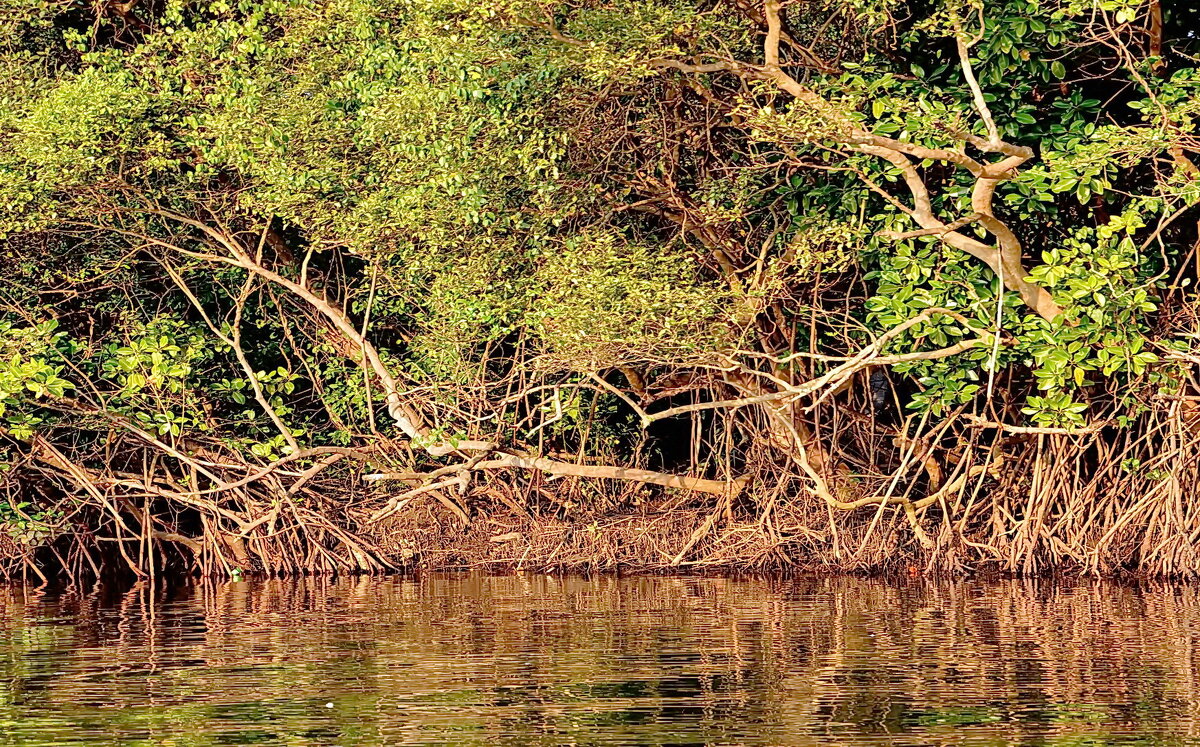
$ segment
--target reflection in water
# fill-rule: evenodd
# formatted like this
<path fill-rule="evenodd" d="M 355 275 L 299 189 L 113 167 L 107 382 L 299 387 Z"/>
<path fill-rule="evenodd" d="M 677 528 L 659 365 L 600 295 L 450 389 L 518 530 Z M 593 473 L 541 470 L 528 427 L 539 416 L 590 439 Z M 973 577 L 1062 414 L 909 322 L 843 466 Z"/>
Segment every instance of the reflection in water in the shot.
<path fill-rule="evenodd" d="M 0 745 L 97 743 L 175 745 L 255 744 L 1029 744 L 1033 745 L 1182 744 L 1200 737 L 1200 589 L 1019 582 L 898 585 L 857 579 L 736 580 L 715 578 L 556 578 L 537 576 L 442 575 L 408 579 L 295 580 L 207 585 L 155 596 L 144 586 L 124 593 L 37 595 L 19 588 L 0 588 Z"/>

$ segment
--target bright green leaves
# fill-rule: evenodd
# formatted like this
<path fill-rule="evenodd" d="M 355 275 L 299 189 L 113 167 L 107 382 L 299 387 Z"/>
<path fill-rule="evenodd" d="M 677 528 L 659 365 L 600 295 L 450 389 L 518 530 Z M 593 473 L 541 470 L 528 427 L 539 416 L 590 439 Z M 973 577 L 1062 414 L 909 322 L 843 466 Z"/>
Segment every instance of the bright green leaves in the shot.
<path fill-rule="evenodd" d="M 301 228 L 313 243 L 367 250 L 453 247 L 477 234 L 513 229 L 515 217 L 527 224 L 537 212 L 518 213 L 523 205 L 548 212 L 545 196 L 557 178 L 563 147 L 561 133 L 539 124 L 545 102 L 563 84 L 553 65 L 511 46 L 502 29 L 461 27 L 464 21 L 440 3 L 369 3 L 341 0 L 318 7 L 308 3 L 230 3 L 198 21 L 187 7 L 169 8 L 165 21 L 172 33 L 152 34 L 135 53 L 93 53 L 79 75 L 62 77 L 53 89 L 0 115 L 0 195 L 10 214 L 0 213 L 0 229 L 14 231 L 58 218 L 91 221 L 112 211 L 120 199 L 106 184 L 127 184 L 139 194 L 194 205 L 214 200 L 213 180 L 238 186 L 236 210 L 279 217 Z"/>
<path fill-rule="evenodd" d="M 1144 349 L 1149 331 L 1148 316 L 1157 309 L 1152 282 L 1139 245 L 1133 238 L 1145 228 L 1145 212 L 1158 209 L 1158 202 L 1151 200 L 1136 204 L 1097 229 L 1079 228 L 1058 247 L 1042 252 L 1043 264 L 1031 269 L 1031 279 L 1050 288 L 1073 324 L 1052 329 L 1033 330 L 1022 338 L 1022 346 L 1029 351 L 1036 366 L 1034 373 L 1040 389 L 1050 391 L 1077 389 L 1097 383 L 1092 373 L 1119 378 L 1127 385 L 1144 376 L 1159 359 L 1157 355 Z"/>
<path fill-rule="evenodd" d="M 1040 390 L 1061 390 L 1069 388 L 1078 388 L 1090 383 L 1087 379 L 1088 373 L 1096 368 L 1092 348 L 1086 339 L 1078 339 L 1077 333 L 1071 332 L 1077 338 L 1066 342 L 1061 334 L 1053 337 L 1053 342 L 1047 341 L 1042 345 L 1031 344 L 1033 358 L 1037 366 L 1033 371 Z"/>
<path fill-rule="evenodd" d="M 256 371 L 255 376 L 271 409 L 282 418 L 291 414 L 294 410 L 286 404 L 295 391 L 297 383 L 301 377 L 296 373 L 280 366 L 270 371 Z"/>
<path fill-rule="evenodd" d="M 1126 381 L 1144 375 L 1150 366 L 1160 361 L 1157 355 L 1145 349 L 1145 336 L 1136 329 L 1123 334 L 1082 324 L 1051 333 L 1045 330 L 1027 335 L 1022 342 L 1024 348 L 1029 351 L 1036 366 L 1034 372 L 1039 388 L 1048 391 L 1059 391 L 1084 387 L 1098 382 L 1089 378 L 1094 371 L 1108 377 L 1123 374 Z"/>
<path fill-rule="evenodd" d="M 36 400 L 58 397 L 63 397 L 74 385 L 62 377 L 63 369 L 62 365 L 53 365 L 41 359 L 24 359 L 18 356 L 12 356 L 2 363 L 3 370 L 0 374 L 0 391 L 5 392 L 4 401 L 8 402 L 21 395 L 30 396 Z M 0 403 L 0 415 L 8 408 Z"/>
<path fill-rule="evenodd" d="M 39 406 L 48 400 L 66 396 L 75 386 L 64 377 L 63 356 L 76 354 L 77 349 L 57 327 L 57 323 L 52 320 L 37 325 L 18 327 L 6 322 L 0 322 L 0 422 L 7 433 L 20 441 L 32 437 L 35 426 L 43 421 Z"/>
<path fill-rule="evenodd" d="M 1140 376 L 1146 372 L 1150 366 L 1160 361 L 1159 355 L 1144 349 L 1144 338 L 1140 337 L 1125 340 L 1115 335 L 1105 338 L 1100 348 L 1096 353 L 1096 359 L 1100 366 L 1101 372 L 1106 376 L 1111 376 L 1119 371 L 1127 371 L 1134 376 Z"/>
<path fill-rule="evenodd" d="M 1159 356 L 1145 349 L 1148 332 L 1147 316 L 1157 308 L 1152 298 L 1153 287 L 1145 275 L 1145 261 L 1132 237 L 1145 227 L 1143 214 L 1135 206 L 1096 229 L 1080 228 L 1062 246 L 1042 252 L 1044 264 L 1031 269 L 1031 278 L 1051 289 L 1073 323 L 1050 329 L 1034 329 L 1021 338 L 1021 346 L 1031 354 L 1039 389 L 1060 393 L 1098 383 L 1093 374 L 1118 378 L 1127 386 L 1147 374 L 1150 367 L 1159 362 Z M 1143 203 L 1141 209 L 1153 208 L 1156 202 Z"/>
<path fill-rule="evenodd" d="M 146 336 L 132 340 L 122 347 L 112 342 L 105 348 L 102 366 L 106 377 L 121 386 L 121 395 L 132 399 L 147 391 L 152 396 L 162 393 L 178 394 L 183 391 L 187 377 L 192 371 L 191 362 L 202 355 L 200 351 L 203 342 L 194 338 L 186 349 L 180 346 L 173 335 L 151 333 Z"/>
<path fill-rule="evenodd" d="M 1033 395 L 1029 397 L 1027 406 L 1022 408 L 1022 412 L 1029 416 L 1036 425 L 1042 427 L 1071 429 L 1086 426 L 1084 414 L 1088 408 L 1087 402 L 1075 402 L 1068 394 L 1058 393 L 1042 396 Z"/>
<path fill-rule="evenodd" d="M 525 327 L 526 316 L 535 305 L 539 284 L 531 277 L 536 271 L 532 253 L 510 242 L 495 242 L 487 251 L 460 257 L 449 271 L 440 266 L 426 266 L 429 279 L 420 311 L 416 313 L 421 331 L 412 342 L 411 348 L 421 377 L 431 376 L 441 379 L 470 378 L 474 372 L 469 359 L 480 352 L 478 348 L 518 333 Z M 400 318 L 406 311 L 410 314 L 415 310 L 392 303 L 375 311 L 378 319 Z M 447 345 L 445 340 L 457 340 L 457 344 Z"/>
<path fill-rule="evenodd" d="M 1152 202 L 1140 207 L 1135 206 L 1096 229 L 1082 227 L 1075 230 L 1072 237 L 1063 240 L 1059 246 L 1042 251 L 1042 263 L 1030 269 L 1030 279 L 1053 290 L 1056 298 L 1067 309 L 1070 316 L 1077 319 L 1085 315 L 1096 325 L 1133 324 L 1143 315 L 1154 311 L 1156 306 L 1149 296 L 1153 289 L 1144 283 L 1143 271 L 1147 263 L 1134 237 L 1145 225 L 1142 210 L 1157 203 Z"/>
<path fill-rule="evenodd" d="M 1126 387 L 1145 380 L 1159 362 L 1159 356 L 1146 349 L 1150 316 L 1157 308 L 1152 270 L 1136 237 L 1145 233 L 1147 218 L 1162 210 L 1160 200 L 1142 200 L 1098 228 L 1077 227 L 1072 236 L 1041 252 L 1042 263 L 1031 268 L 1029 280 L 1049 288 L 1067 315 L 1053 325 L 1029 316 L 1013 292 L 1006 293 L 1002 326 L 1016 335 L 1013 344 L 1002 346 L 998 354 L 1001 367 L 1023 362 L 1030 367 L 1036 386 L 1050 397 L 1036 408 L 1045 423 L 1069 423 L 1076 403 L 1059 412 L 1054 397 L 1100 384 L 1103 378 L 1115 378 Z M 995 326 L 995 279 L 988 270 L 962 260 L 961 255 L 928 238 L 880 245 L 871 259 L 878 267 L 867 276 L 877 283 L 878 294 L 867 301 L 868 318 L 885 328 L 894 327 L 933 305 L 961 309 L 985 328 Z M 923 390 L 913 397 L 910 406 L 938 414 L 978 394 L 978 367 L 989 364 L 992 352 L 978 347 L 949 360 L 903 364 L 896 369 L 914 375 Z M 940 329 L 927 325 L 913 335 L 910 345 L 944 347 L 966 337 L 970 332 L 945 322 Z"/>
<path fill-rule="evenodd" d="M 93 373 L 113 388 L 106 401 L 111 411 L 127 416 L 142 427 L 160 436 L 180 436 L 187 430 L 208 428 L 207 419 L 196 396 L 197 369 L 212 358 L 213 351 L 209 341 L 180 321 L 164 316 L 138 330 L 141 334 L 128 338 L 123 344 L 112 342 L 105 344 L 93 358 L 83 361 L 85 371 Z"/>

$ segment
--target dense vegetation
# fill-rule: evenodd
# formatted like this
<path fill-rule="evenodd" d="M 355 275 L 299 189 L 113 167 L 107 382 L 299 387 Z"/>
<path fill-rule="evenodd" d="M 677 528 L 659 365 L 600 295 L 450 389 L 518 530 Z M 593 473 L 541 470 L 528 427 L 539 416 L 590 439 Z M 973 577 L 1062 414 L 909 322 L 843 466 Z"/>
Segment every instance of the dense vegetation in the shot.
<path fill-rule="evenodd" d="M 1200 12 L 1166 0 L 765 0 L 141 0 L 0 0 L 0 400 L 6 497 L 0 508 L 10 569 L 96 572 L 115 563 L 144 575 L 167 567 L 213 571 L 381 570 L 437 540 L 476 548 L 439 555 L 446 563 L 520 558 L 533 564 L 827 563 L 846 568 L 890 567 L 1200 571 L 1200 415 L 1195 352 L 1200 184 Z"/>

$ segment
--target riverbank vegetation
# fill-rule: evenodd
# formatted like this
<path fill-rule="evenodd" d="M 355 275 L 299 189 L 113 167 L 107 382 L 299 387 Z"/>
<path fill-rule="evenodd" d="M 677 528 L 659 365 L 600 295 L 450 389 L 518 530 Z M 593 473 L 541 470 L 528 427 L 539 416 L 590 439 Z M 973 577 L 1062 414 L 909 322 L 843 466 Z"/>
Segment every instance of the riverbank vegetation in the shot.
<path fill-rule="evenodd" d="M 1200 180 L 1200 16 L 1190 4 L 1160 0 L 812 0 L 372 0 L 105 1 L 4 0 L 0 4 L 0 371 L 3 547 L 10 573 L 96 573 L 380 571 L 400 565 L 828 567 L 847 570 L 1200 573 L 1200 387 L 1195 377 Z"/>

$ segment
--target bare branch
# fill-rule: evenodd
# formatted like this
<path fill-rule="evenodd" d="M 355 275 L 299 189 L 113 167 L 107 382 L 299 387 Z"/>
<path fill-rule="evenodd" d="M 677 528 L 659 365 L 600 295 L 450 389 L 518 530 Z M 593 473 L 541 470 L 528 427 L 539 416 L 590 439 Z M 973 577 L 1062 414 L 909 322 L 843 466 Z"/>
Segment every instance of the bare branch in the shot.
<path fill-rule="evenodd" d="M 1110 425 L 1109 421 L 1104 421 L 1074 428 L 1037 427 L 1033 426 L 1019 426 L 991 421 L 975 416 L 967 416 L 972 428 L 981 429 L 993 429 L 1015 434 L 1062 435 L 1083 435 L 1097 432 Z"/>
<path fill-rule="evenodd" d="M 987 144 L 989 148 L 997 148 L 1001 143 L 1000 135 L 981 88 L 975 75 L 970 60 L 968 43 L 964 40 L 961 28 L 956 28 L 956 41 L 958 53 L 964 77 L 972 93 L 975 106 L 987 130 L 989 137 Z"/>

